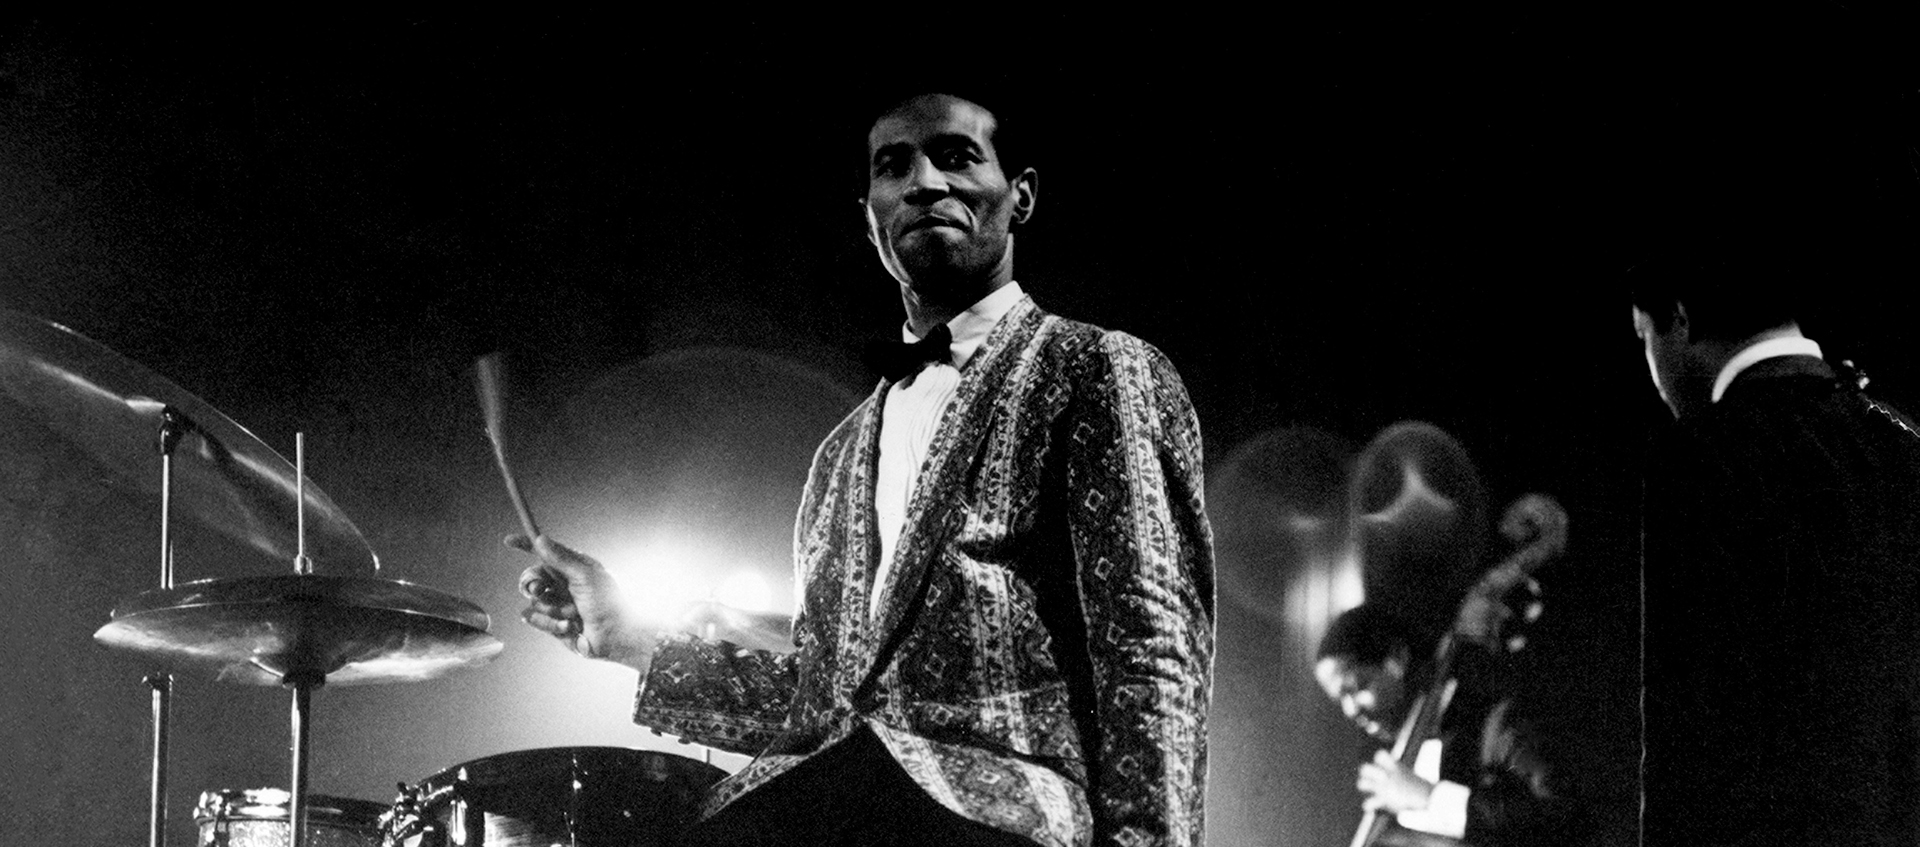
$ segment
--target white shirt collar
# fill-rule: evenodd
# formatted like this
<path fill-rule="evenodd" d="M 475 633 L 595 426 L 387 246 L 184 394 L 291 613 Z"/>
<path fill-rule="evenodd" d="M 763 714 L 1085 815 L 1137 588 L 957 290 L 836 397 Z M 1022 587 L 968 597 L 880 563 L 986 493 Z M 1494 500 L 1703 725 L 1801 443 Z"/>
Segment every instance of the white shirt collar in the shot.
<path fill-rule="evenodd" d="M 1711 395 L 1712 402 L 1719 402 L 1727 389 L 1737 376 L 1752 365 L 1769 358 L 1806 355 L 1822 357 L 1821 347 L 1812 340 L 1797 335 L 1772 338 L 1755 343 L 1741 350 L 1724 365 L 1716 378 Z"/>
<path fill-rule="evenodd" d="M 957 369 L 963 368 L 984 343 L 993 328 L 1025 295 L 1017 281 L 1011 281 L 992 292 L 946 323 L 953 338 L 950 348 L 952 365 Z M 902 324 L 902 340 L 911 343 L 919 340 L 908 325 Z"/>

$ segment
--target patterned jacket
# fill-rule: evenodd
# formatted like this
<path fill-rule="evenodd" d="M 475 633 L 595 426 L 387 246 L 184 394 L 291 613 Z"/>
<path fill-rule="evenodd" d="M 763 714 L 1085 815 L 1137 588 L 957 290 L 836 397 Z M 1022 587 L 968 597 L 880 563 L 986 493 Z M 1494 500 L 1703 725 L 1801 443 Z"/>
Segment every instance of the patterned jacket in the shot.
<path fill-rule="evenodd" d="M 801 602 L 793 627 L 796 654 L 767 653 L 680 636 L 663 642 L 637 696 L 635 722 L 705 745 L 759 756 L 714 789 L 708 814 L 865 725 L 930 796 L 959 814 L 1047 845 L 1202 845 L 1207 712 L 1213 647 L 1214 594 L 1210 529 L 1203 510 L 1201 440 L 1196 417 L 1176 372 L 1161 353 L 1134 337 L 1048 315 L 1025 298 L 1002 319 L 967 365 L 922 467 L 877 617 L 867 615 L 879 549 L 874 494 L 884 383 L 827 437 L 816 454 L 795 527 L 795 567 Z"/>

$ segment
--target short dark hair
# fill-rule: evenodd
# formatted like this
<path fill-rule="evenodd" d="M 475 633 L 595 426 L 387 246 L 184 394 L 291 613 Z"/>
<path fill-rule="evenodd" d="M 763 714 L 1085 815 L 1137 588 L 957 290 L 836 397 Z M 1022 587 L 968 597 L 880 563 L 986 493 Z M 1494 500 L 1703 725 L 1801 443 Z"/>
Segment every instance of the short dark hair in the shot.
<path fill-rule="evenodd" d="M 1730 265 L 1708 265 L 1661 269 L 1630 269 L 1628 275 L 1632 305 L 1646 313 L 1662 333 L 1672 329 L 1677 304 L 1684 304 L 1688 315 L 1690 337 L 1695 340 L 1737 341 L 1795 321 L 1800 308 L 1793 295 L 1781 285 L 1732 273 Z"/>
<path fill-rule="evenodd" d="M 1734 341 L 1804 318 L 1802 294 L 1810 285 L 1802 274 L 1805 246 L 1780 224 L 1761 224 L 1742 219 L 1686 237 L 1660 237 L 1643 249 L 1623 275 L 1634 306 L 1649 315 L 1662 333 L 1672 329 L 1676 302 L 1686 305 L 1691 339 Z"/>
<path fill-rule="evenodd" d="M 1411 627 L 1400 617 L 1384 607 L 1362 604 L 1340 614 L 1332 622 L 1320 641 L 1317 651 L 1317 659 L 1337 657 L 1359 664 L 1380 665 L 1400 650 L 1411 651 L 1413 642 Z"/>

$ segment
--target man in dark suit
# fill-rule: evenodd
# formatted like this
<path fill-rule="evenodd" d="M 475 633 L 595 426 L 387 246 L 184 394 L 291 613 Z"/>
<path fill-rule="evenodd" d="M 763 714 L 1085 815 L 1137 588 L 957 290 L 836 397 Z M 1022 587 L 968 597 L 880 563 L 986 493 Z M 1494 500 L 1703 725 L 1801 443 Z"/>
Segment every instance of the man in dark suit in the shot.
<path fill-rule="evenodd" d="M 1132 337 L 1044 313 L 1013 279 L 1013 231 L 1030 218 L 1037 198 L 1037 172 L 1003 158 L 999 117 L 979 104 L 947 95 L 918 95 L 883 113 L 868 132 L 867 235 L 897 285 L 907 315 L 899 364 L 818 448 L 795 522 L 794 562 L 801 601 L 788 654 L 651 631 L 623 607 L 610 577 L 595 561 L 543 538 L 510 542 L 541 556 L 522 582 L 564 585 L 567 596 L 531 591 L 526 620 L 584 655 L 621 662 L 641 672 L 634 720 L 683 739 L 757 757 L 714 791 L 693 840 L 698 844 L 1182 845 L 1200 845 L 1213 629 L 1212 539 L 1203 506 L 1199 424 L 1174 369 L 1157 350 Z"/>
<path fill-rule="evenodd" d="M 1679 421 L 1656 446 L 1647 470 L 1644 521 L 1644 839 L 1647 844 L 1912 844 L 1920 839 L 1920 725 L 1917 720 L 1916 564 L 1920 564 L 1920 438 L 1911 419 L 1862 391 L 1862 380 L 1839 376 L 1795 322 L 1792 306 L 1745 274 L 1704 266 L 1647 274 L 1635 286 L 1633 315 L 1655 385 Z"/>

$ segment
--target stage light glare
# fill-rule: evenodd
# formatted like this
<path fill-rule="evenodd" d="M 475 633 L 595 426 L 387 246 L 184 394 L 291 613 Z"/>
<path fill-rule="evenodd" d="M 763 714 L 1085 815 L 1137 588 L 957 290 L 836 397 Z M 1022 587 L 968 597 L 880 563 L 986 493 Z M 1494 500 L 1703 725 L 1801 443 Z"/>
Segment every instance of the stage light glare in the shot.
<path fill-rule="evenodd" d="M 767 579 L 755 570 L 740 570 L 722 580 L 714 590 L 713 598 L 720 603 L 733 608 L 750 611 L 773 611 L 773 590 Z"/>
<path fill-rule="evenodd" d="M 1287 583 L 1284 617 L 1297 634 L 1296 644 L 1304 649 L 1303 658 L 1312 659 L 1312 652 L 1334 617 L 1362 603 L 1364 591 L 1358 559 L 1350 549 L 1342 552 L 1318 553 L 1304 557 L 1302 568 Z"/>
<path fill-rule="evenodd" d="M 1321 517 L 1298 511 L 1288 510 L 1285 516 L 1285 525 L 1288 530 L 1295 534 L 1304 536 L 1317 534 L 1323 532 L 1329 522 Z"/>
<path fill-rule="evenodd" d="M 1349 547 L 1342 554 L 1333 565 L 1332 596 L 1335 607 L 1342 611 L 1358 606 L 1365 600 L 1361 566 L 1356 551 Z"/>
<path fill-rule="evenodd" d="M 624 553 L 609 559 L 608 568 L 615 575 L 631 608 L 648 624 L 662 628 L 671 628 L 676 625 L 687 606 L 706 597 L 709 579 L 701 576 L 713 570 L 713 555 L 699 546 L 685 543 L 679 539 L 654 539 L 631 547 Z"/>

